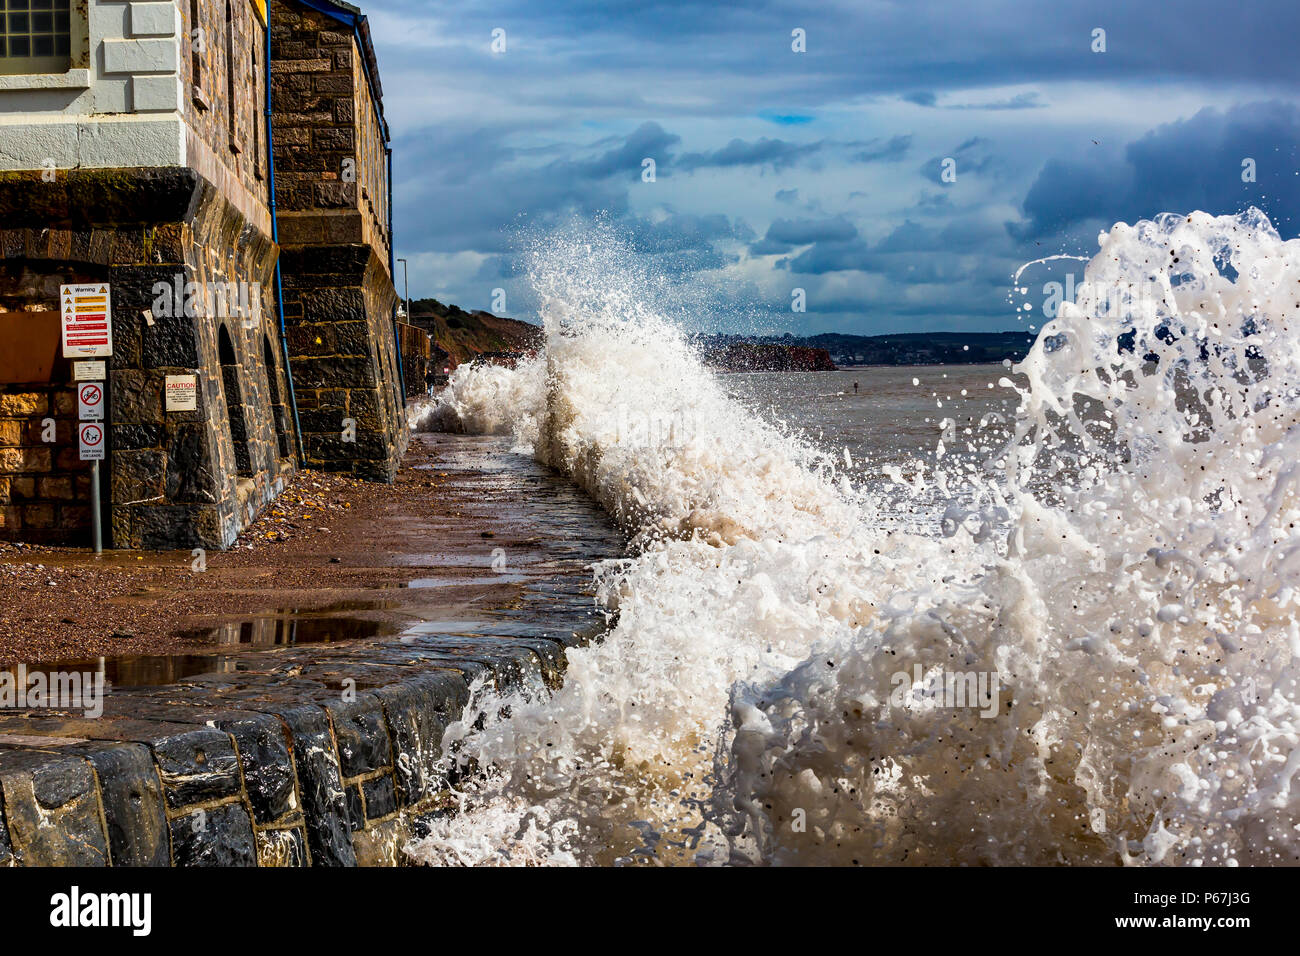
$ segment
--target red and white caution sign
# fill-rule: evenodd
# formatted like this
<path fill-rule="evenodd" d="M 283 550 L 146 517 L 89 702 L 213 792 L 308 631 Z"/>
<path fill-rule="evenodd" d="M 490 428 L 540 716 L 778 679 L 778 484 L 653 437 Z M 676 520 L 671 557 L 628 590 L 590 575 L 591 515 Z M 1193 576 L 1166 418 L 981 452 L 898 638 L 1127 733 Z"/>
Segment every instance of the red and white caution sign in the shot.
<path fill-rule="evenodd" d="M 79 418 L 83 421 L 100 421 L 104 420 L 105 390 L 103 382 L 84 382 L 77 387 Z"/>
<path fill-rule="evenodd" d="M 106 358 L 112 356 L 111 311 L 110 287 L 107 283 L 76 285 L 61 285 L 60 292 L 63 356 L 67 358 Z"/>
<path fill-rule="evenodd" d="M 104 426 L 97 422 L 82 422 L 79 427 L 80 461 L 100 461 L 105 459 L 104 444 Z"/>

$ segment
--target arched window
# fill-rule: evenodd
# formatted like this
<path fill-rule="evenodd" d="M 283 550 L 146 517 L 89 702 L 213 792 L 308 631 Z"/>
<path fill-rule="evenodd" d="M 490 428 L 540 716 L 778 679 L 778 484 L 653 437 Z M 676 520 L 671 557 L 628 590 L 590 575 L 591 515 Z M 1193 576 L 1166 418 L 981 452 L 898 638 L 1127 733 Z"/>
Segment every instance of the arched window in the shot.
<path fill-rule="evenodd" d="M 254 175 L 259 180 L 264 178 L 263 166 L 264 160 L 262 144 L 262 126 L 265 121 L 264 114 L 265 104 L 259 95 L 258 85 L 260 76 L 259 55 L 265 36 L 259 34 L 257 17 L 252 17 L 251 22 L 251 64 L 250 85 L 252 153 L 250 157 Z M 265 83 L 270 84 L 269 71 Z"/>
<path fill-rule="evenodd" d="M 234 346 L 226 324 L 219 326 L 218 338 L 219 358 L 231 437 L 235 456 L 237 473 L 242 477 L 251 477 L 253 473 L 248 444 L 247 428 L 243 406 L 238 363 Z"/>
<path fill-rule="evenodd" d="M 239 68 L 236 63 L 235 54 L 235 31 L 238 25 L 234 7 L 230 0 L 226 1 L 226 31 L 225 42 L 227 82 L 227 115 L 229 146 L 232 153 L 238 154 L 243 151 L 243 143 L 239 132 L 236 75 Z"/>
<path fill-rule="evenodd" d="M 280 457 L 287 458 L 290 454 L 286 419 L 287 411 L 281 399 L 275 353 L 268 336 L 263 337 L 264 355 L 264 363 L 268 381 L 269 395 L 277 437 Z"/>

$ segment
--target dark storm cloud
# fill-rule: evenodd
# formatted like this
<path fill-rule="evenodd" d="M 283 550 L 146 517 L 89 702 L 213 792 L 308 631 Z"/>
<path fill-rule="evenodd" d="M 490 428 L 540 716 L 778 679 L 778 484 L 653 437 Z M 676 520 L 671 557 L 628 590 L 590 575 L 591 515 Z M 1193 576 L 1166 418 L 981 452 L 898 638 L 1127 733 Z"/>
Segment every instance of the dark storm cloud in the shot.
<path fill-rule="evenodd" d="M 875 245 L 875 251 L 884 253 L 901 252 L 966 253 L 988 248 L 990 242 L 998 243 L 1000 239 L 1001 223 L 974 215 L 950 219 L 941 229 L 921 224 L 908 219 Z"/>
<path fill-rule="evenodd" d="M 781 261 L 779 266 L 795 273 L 814 275 L 845 271 L 864 271 L 870 260 L 871 250 L 870 245 L 860 238 L 848 241 L 829 241 L 816 243 L 793 258 Z"/>
<path fill-rule="evenodd" d="M 891 137 L 888 141 L 881 143 L 870 143 L 863 149 L 852 157 L 858 162 L 894 161 L 900 160 L 906 156 L 911 147 L 913 138 L 912 134 L 902 134 Z"/>
<path fill-rule="evenodd" d="M 636 220 L 631 226 L 631 241 L 635 248 L 654 254 L 692 250 L 711 250 L 716 241 L 729 239 L 747 241 L 753 237 L 753 230 L 743 221 L 733 220 L 723 214 L 698 215 L 687 213 L 672 213 L 657 221 Z"/>
<path fill-rule="evenodd" d="M 622 176 L 637 179 L 641 177 L 644 159 L 651 158 L 661 165 L 668 159 L 669 150 L 680 141 L 680 137 L 665 131 L 657 122 L 646 122 L 641 125 L 620 144 L 591 161 L 574 163 L 573 173 L 586 179 L 601 179 L 612 176 Z"/>
<path fill-rule="evenodd" d="M 979 174 L 991 169 L 996 161 L 989 151 L 990 142 L 982 137 L 973 137 L 963 142 L 946 155 L 933 157 L 921 167 L 920 172 L 928 179 L 939 184 L 944 185 L 943 175 L 947 161 L 953 161 L 952 167 L 958 177 L 965 174 Z"/>
<path fill-rule="evenodd" d="M 977 110 L 996 111 L 1046 108 L 1046 104 L 1040 101 L 1038 92 L 1030 91 L 1002 100 L 980 103 L 959 103 L 945 106 L 946 109 L 959 110 Z"/>
<path fill-rule="evenodd" d="M 780 218 L 770 225 L 763 239 L 751 246 L 750 252 L 755 255 L 763 255 L 785 253 L 796 247 L 821 242 L 841 242 L 855 239 L 858 234 L 857 228 L 843 216 L 818 220 L 808 219 L 789 220 Z"/>
<path fill-rule="evenodd" d="M 821 152 L 826 145 L 823 141 L 803 144 L 762 137 L 750 143 L 740 139 L 733 139 L 725 146 L 712 152 L 683 154 L 677 162 L 677 167 L 688 171 L 711 167 L 722 168 L 745 166 L 766 166 L 776 169 L 786 168 L 801 160 Z"/>
<path fill-rule="evenodd" d="M 1095 80 L 1101 75 L 1144 82 L 1175 79 L 1295 82 L 1300 78 L 1300 59 L 1293 54 L 1300 13 L 1290 0 L 1244 3 L 1226 9 L 1219 0 L 1179 0 L 1142 4 L 1126 0 L 1076 0 L 1047 4 L 1026 0 L 993 0 L 978 4 L 931 2 L 829 6 L 816 0 L 735 6 L 707 2 L 614 4 L 592 0 L 561 0 L 541 5 L 525 0 L 500 0 L 471 6 L 437 0 L 393 0 L 372 11 L 382 28 L 409 31 L 424 18 L 432 18 L 431 28 L 475 39 L 470 48 L 439 51 L 449 68 L 480 71 L 492 28 L 504 28 L 512 39 L 508 61 L 489 69 L 525 78 L 554 71 L 557 60 L 573 72 L 651 69 L 667 75 L 688 72 L 712 82 L 725 77 L 729 98 L 770 110 L 763 87 L 752 82 L 771 75 L 777 57 L 791 57 L 791 29 L 805 29 L 808 49 L 785 83 L 789 101 L 811 106 L 822 100 L 885 92 L 904 95 L 1049 80 Z M 1106 29 L 1106 53 L 1091 52 L 1093 29 Z M 602 96 L 602 85 L 574 83 L 575 92 Z"/>
<path fill-rule="evenodd" d="M 890 283 L 885 293 L 838 290 L 810 312 L 844 327 L 867 321 L 925 327 L 934 322 L 984 321 L 1007 311 L 998 289 L 1011 262 L 1076 247 L 1100 224 L 1171 210 L 1233 211 L 1252 201 L 1287 222 L 1300 212 L 1295 95 L 1300 67 L 1294 48 L 1300 17 L 1295 0 L 1265 0 L 1226 8 L 1217 0 L 1136 4 L 1128 0 L 994 0 L 976 5 L 932 2 L 830 5 L 814 0 L 730 6 L 705 1 L 617 3 L 606 0 L 491 0 L 473 5 L 427 0 L 375 0 L 369 6 L 395 141 L 395 230 L 399 256 L 439 253 L 441 263 L 466 252 L 456 277 L 412 275 L 412 294 L 427 280 L 467 306 L 486 282 L 520 283 L 512 235 L 520 227 L 602 214 L 626 229 L 642 251 L 683 274 L 726 266 L 742 242 L 756 255 L 778 254 L 768 281 L 797 273 L 809 284 L 882 277 Z M 1124 95 L 1146 104 L 1167 92 L 1172 106 L 1143 125 Z M 1275 100 L 1223 112 L 1196 112 L 1213 95 L 1216 103 Z M 507 30 L 509 52 L 495 57 L 488 47 L 493 29 Z M 956 159 L 959 187 L 941 181 L 943 159 Z M 1240 161 L 1255 158 L 1259 182 L 1242 184 Z M 659 185 L 640 182 L 644 158 L 655 159 Z M 790 32 L 806 30 L 807 53 L 791 52 Z M 1106 30 L 1106 53 L 1089 49 L 1094 28 Z M 1094 127 L 1123 130 L 1116 148 Z M 1182 116 L 1142 137 L 1134 132 Z M 779 192 L 765 180 L 779 170 Z M 812 218 L 780 220 L 798 210 Z"/>
<path fill-rule="evenodd" d="M 1047 104 L 1040 102 L 1038 93 L 1034 91 L 1024 92 L 1005 99 L 986 102 L 943 104 L 939 106 L 936 94 L 929 91 L 924 91 L 904 94 L 900 97 L 903 101 L 926 107 L 935 107 L 952 110 L 979 110 L 996 111 L 1045 108 Z"/>
<path fill-rule="evenodd" d="M 538 166 L 516 162 L 520 153 L 501 144 L 510 131 L 476 131 L 463 137 L 458 129 L 433 130 L 409 141 L 399 140 L 395 148 L 395 169 L 401 172 L 408 166 L 425 171 L 423 175 L 402 177 L 395 196 L 399 207 L 424 213 L 407 222 L 404 239 L 418 238 L 423 249 L 437 251 L 505 252 L 512 244 L 511 230 L 526 224 L 545 224 L 575 213 L 589 217 L 603 212 L 619 217 L 628 211 L 627 185 L 640 180 L 643 158 L 659 156 L 666 164 L 679 137 L 648 121 L 626 136 L 598 141 L 607 148 L 585 157 L 555 159 Z"/>
<path fill-rule="evenodd" d="M 898 134 L 887 139 L 879 138 L 865 141 L 839 142 L 824 140 L 803 144 L 762 137 L 751 143 L 737 138 L 720 149 L 707 153 L 690 153 L 682 155 L 676 162 L 677 168 L 687 171 L 709 168 L 750 167 L 769 167 L 775 170 L 785 169 L 816 156 L 833 154 L 860 163 L 902 160 L 910 150 L 913 138 L 912 134 Z"/>
<path fill-rule="evenodd" d="M 1295 105 L 1276 101 L 1247 104 L 1225 112 L 1206 108 L 1188 119 L 1161 126 L 1128 145 L 1120 156 L 1097 151 L 1097 157 L 1055 159 L 1046 164 L 1027 193 L 1023 205 L 1026 222 L 1012 225 L 1013 234 L 1026 239 L 1059 234 L 1085 222 L 1133 221 L 1167 211 L 1187 212 L 1200 210 L 1214 214 L 1235 213 L 1252 204 L 1268 212 L 1283 233 L 1294 236 L 1300 212 L 1300 176 L 1296 176 L 1297 145 L 1300 141 L 1300 110 Z M 1256 182 L 1243 181 L 1243 162 L 1253 159 Z"/>

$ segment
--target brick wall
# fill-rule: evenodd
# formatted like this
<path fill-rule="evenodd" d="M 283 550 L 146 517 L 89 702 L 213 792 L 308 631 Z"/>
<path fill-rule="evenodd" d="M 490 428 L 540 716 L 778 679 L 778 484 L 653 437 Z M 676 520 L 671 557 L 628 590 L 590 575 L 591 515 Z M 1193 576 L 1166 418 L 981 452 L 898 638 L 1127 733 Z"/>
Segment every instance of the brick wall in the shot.
<path fill-rule="evenodd" d="M 34 543 L 89 543 L 91 532 L 89 463 L 80 461 L 77 448 L 75 391 L 67 384 L 0 385 L 0 537 Z M 54 442 L 44 441 L 49 423 L 53 425 Z"/>
<path fill-rule="evenodd" d="M 36 543 L 89 543 L 91 536 L 89 463 L 80 461 L 77 443 L 77 409 L 70 362 L 62 358 L 58 306 L 59 284 L 89 282 L 104 278 L 65 262 L 50 263 L 50 271 L 43 275 L 14 260 L 0 260 L 0 340 L 6 344 L 0 358 L 0 537 Z"/>
<path fill-rule="evenodd" d="M 355 103 L 358 176 L 357 181 L 360 188 L 358 203 L 363 219 L 363 232 L 365 239 L 379 250 L 381 258 L 387 261 L 392 238 L 388 233 L 389 212 L 387 147 L 385 146 L 386 130 L 377 118 L 375 96 L 365 70 L 358 62 L 353 70 L 353 87 Z"/>
<path fill-rule="evenodd" d="M 385 267 L 368 245 L 320 247 L 286 247 L 281 253 L 286 321 L 302 432 L 304 466 L 325 470 L 346 471 L 371 480 L 392 481 L 409 440 L 396 386 L 395 334 L 390 316 L 397 300 Z M 346 421 L 355 422 L 355 436 L 349 436 Z"/>
<path fill-rule="evenodd" d="M 279 341 L 272 275 L 276 252 L 268 236 L 250 225 L 213 185 L 196 177 L 190 218 L 182 223 L 179 241 L 165 254 L 155 252 L 154 261 L 115 268 L 115 351 L 110 387 L 112 407 L 112 538 L 118 548 L 226 547 L 280 491 L 291 464 L 286 459 L 282 415 L 273 399 L 287 394 L 278 349 L 271 350 L 275 364 L 267 367 L 265 340 Z M 260 308 L 252 315 L 238 315 L 212 295 L 216 309 L 201 301 L 195 314 L 156 315 L 156 287 L 160 282 L 174 288 L 178 277 L 201 295 L 227 283 L 260 290 Z M 164 396 L 167 375 L 196 374 L 199 388 L 198 410 L 166 412 Z M 234 361 L 223 367 L 221 342 L 224 329 Z"/>
<path fill-rule="evenodd" d="M 272 86 L 277 195 L 282 243 L 358 242 L 372 245 L 385 264 L 389 257 L 386 131 L 354 36 L 347 26 L 324 14 L 286 0 L 272 8 L 273 71 Z"/>
<path fill-rule="evenodd" d="M 354 92 L 354 73 L 357 68 L 353 37 L 344 25 L 319 12 L 286 1 L 272 9 L 273 65 L 272 92 L 278 208 L 283 212 L 311 210 L 358 210 L 358 186 L 347 167 L 358 162 L 356 129 L 357 113 Z"/>

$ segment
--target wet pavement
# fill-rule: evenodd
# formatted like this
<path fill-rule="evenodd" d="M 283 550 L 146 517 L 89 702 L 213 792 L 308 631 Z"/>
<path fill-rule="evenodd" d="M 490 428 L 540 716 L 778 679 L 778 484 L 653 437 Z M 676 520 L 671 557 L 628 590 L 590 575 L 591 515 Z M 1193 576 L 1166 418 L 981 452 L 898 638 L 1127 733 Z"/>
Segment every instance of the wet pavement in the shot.
<path fill-rule="evenodd" d="M 356 548 L 322 547 L 319 538 L 224 566 L 228 579 L 205 586 L 225 599 L 241 583 L 244 613 L 191 613 L 187 622 L 202 631 L 184 653 L 96 656 L 47 670 L 16 665 L 0 675 L 0 687 L 34 675 L 62 679 L 81 692 L 77 701 L 0 706 L 0 865 L 304 866 L 397 865 L 412 862 L 401 849 L 454 806 L 442 744 L 445 727 L 473 704 L 472 688 L 485 683 L 499 693 L 540 694 L 562 682 L 566 649 L 599 638 L 608 623 L 593 601 L 591 562 L 623 554 L 624 540 L 602 513 L 570 484 L 490 438 L 420 435 L 415 450 L 437 469 L 436 508 L 413 514 L 411 495 L 381 499 L 381 513 L 350 517 Z M 135 588 L 121 601 L 167 601 L 167 587 L 158 594 Z M 349 563 L 365 577 L 320 573 Z M 270 563 L 272 582 L 292 585 L 255 589 Z M 101 674 L 109 685 L 103 694 L 90 694 Z"/>
<path fill-rule="evenodd" d="M 209 654 L 218 670 L 229 652 L 354 641 L 389 636 L 429 621 L 448 622 L 460 634 L 526 619 L 555 592 L 592 599 L 590 563 L 623 553 L 624 540 L 602 512 L 569 482 L 526 457 L 511 453 L 505 438 L 424 434 L 416 436 L 396 495 L 350 512 L 336 524 L 293 542 L 272 544 L 256 551 L 211 555 L 203 575 L 190 574 L 191 555 L 108 554 L 103 560 L 83 553 L 5 555 L 0 566 L 37 562 L 60 584 L 91 567 L 97 574 L 129 582 L 103 601 L 97 613 L 132 648 L 143 644 L 145 653 L 64 653 L 44 658 L 5 653 L 4 624 L 0 621 L 0 663 L 40 670 L 73 665 L 101 670 L 115 683 L 158 683 L 195 673 Z M 46 616 L 60 646 L 78 645 L 73 626 L 93 623 L 94 610 L 52 620 L 55 610 Z M 167 622 L 165 639 L 129 641 L 137 633 Z M 421 496 L 400 493 L 402 480 L 434 485 Z M 115 642 L 92 642 L 97 652 Z M 170 653 L 150 653 L 152 643 Z"/>

